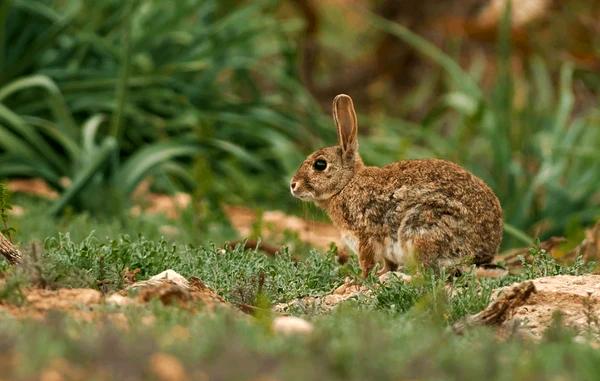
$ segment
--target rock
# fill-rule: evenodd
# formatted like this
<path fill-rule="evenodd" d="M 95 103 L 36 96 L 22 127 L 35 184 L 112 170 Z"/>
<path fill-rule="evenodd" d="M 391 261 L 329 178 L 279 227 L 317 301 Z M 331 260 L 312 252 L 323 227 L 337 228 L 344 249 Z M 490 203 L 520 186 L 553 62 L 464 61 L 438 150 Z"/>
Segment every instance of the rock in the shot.
<path fill-rule="evenodd" d="M 275 318 L 272 325 L 273 331 L 277 333 L 286 335 L 299 334 L 310 334 L 314 329 L 313 325 L 309 322 L 303 319 L 298 317 L 288 316 L 281 316 Z"/>
<path fill-rule="evenodd" d="M 479 313 L 465 319 L 453 327 L 460 331 L 466 325 L 488 325 L 497 326 L 501 334 L 516 330 L 520 333 L 539 339 L 552 322 L 556 313 L 560 313 L 564 324 L 579 333 L 590 332 L 600 336 L 600 275 L 571 276 L 563 275 L 536 279 L 511 285 L 498 290 L 487 308 Z"/>
<path fill-rule="evenodd" d="M 171 355 L 163 353 L 156 353 L 151 356 L 149 366 L 152 372 L 156 377 L 158 379 L 162 381 L 183 381 L 188 379 L 184 368 L 178 359 Z"/>
<path fill-rule="evenodd" d="M 212 310 L 218 307 L 232 308 L 231 304 L 227 302 L 215 292 L 204 284 L 200 279 L 193 277 L 188 280 L 173 270 L 169 269 L 162 272 L 146 280 L 137 282 L 129 286 L 126 290 L 135 290 L 138 294 L 138 300 L 142 302 L 147 302 L 153 299 L 159 299 L 164 305 L 170 305 L 176 303 L 184 303 L 200 301 L 206 307 Z"/>
<path fill-rule="evenodd" d="M 152 281 L 151 282 L 168 280 L 180 286 L 185 288 L 189 288 L 189 283 L 186 278 L 182 276 L 178 273 L 173 270 L 169 269 L 151 277 L 148 281 Z"/>

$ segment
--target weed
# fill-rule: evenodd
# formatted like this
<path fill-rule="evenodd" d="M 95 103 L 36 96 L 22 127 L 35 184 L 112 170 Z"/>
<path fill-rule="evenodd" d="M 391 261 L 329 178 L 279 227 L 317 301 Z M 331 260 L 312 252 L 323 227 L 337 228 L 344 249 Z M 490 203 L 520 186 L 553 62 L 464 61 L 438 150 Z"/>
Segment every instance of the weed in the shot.
<path fill-rule="evenodd" d="M 0 233 L 5 235 L 12 241 L 12 234 L 16 230 L 8 225 L 8 213 L 12 208 L 10 194 L 5 183 L 2 181 L 0 181 L 0 222 L 2 225 L 0 231 Z"/>
<path fill-rule="evenodd" d="M 596 304 L 592 298 L 592 293 L 588 292 L 586 297 L 583 299 L 584 313 L 586 320 L 588 334 L 596 334 L 596 335 L 600 334 L 600 320 L 595 310 L 595 304 Z"/>
<path fill-rule="evenodd" d="M 28 279 L 26 277 L 22 272 L 18 271 L 13 271 L 9 274 L 5 275 L 4 280 L 2 284 L 0 284 L 0 302 L 2 302 L 14 305 L 19 306 L 23 305 L 26 301 L 25 296 L 23 289 L 27 283 Z"/>
<path fill-rule="evenodd" d="M 547 276 L 562 275 L 579 275 L 591 272 L 595 265 L 593 262 L 585 261 L 581 255 L 578 255 L 572 264 L 563 264 L 553 257 L 544 249 L 540 247 L 539 241 L 537 241 L 536 245 L 529 249 L 529 254 L 530 262 L 521 256 L 520 259 L 522 263 L 523 267 L 522 277 L 525 279 L 530 279 Z"/>

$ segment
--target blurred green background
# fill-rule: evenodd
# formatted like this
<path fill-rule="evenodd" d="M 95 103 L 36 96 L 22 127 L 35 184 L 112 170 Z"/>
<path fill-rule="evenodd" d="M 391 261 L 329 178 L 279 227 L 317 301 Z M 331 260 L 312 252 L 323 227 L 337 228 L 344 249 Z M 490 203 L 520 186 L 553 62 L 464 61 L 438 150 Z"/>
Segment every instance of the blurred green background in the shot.
<path fill-rule="evenodd" d="M 581 240 L 584 228 L 600 218 L 600 0 L 516 0 L 506 9 L 503 1 L 458 0 L 446 1 L 334 0 L 244 1 L 222 0 L 2 0 L 0 7 L 0 178 L 43 178 L 61 194 L 49 211 L 57 215 L 67 210 L 86 210 L 93 214 L 113 214 L 123 210 L 140 181 L 151 178 L 153 190 L 168 193 L 183 190 L 194 194 L 195 213 L 208 220 L 224 203 L 302 213 L 303 207 L 288 194 L 288 180 L 307 153 L 318 147 L 336 142 L 329 109 L 332 96 L 344 92 L 354 97 L 359 115 L 361 149 L 366 163 L 378 165 L 401 159 L 439 157 L 457 162 L 484 179 L 499 194 L 508 228 L 504 248 L 521 245 L 530 237 L 565 235 L 574 241 Z M 323 218 L 315 210 L 310 217 Z"/>

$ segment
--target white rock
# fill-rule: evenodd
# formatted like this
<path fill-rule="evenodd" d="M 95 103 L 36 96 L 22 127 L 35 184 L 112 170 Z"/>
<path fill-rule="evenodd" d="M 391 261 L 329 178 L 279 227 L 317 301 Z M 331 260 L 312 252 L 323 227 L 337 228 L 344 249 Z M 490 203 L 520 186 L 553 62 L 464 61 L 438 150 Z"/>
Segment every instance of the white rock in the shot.
<path fill-rule="evenodd" d="M 183 288 L 189 288 L 189 283 L 187 279 L 178 273 L 171 269 L 168 269 L 148 279 L 148 281 L 153 282 L 159 282 L 164 280 L 168 280 Z"/>
<path fill-rule="evenodd" d="M 303 319 L 298 317 L 288 316 L 281 316 L 274 319 L 272 327 L 274 332 L 286 335 L 299 334 L 308 334 L 312 332 L 314 328 L 311 323 Z"/>

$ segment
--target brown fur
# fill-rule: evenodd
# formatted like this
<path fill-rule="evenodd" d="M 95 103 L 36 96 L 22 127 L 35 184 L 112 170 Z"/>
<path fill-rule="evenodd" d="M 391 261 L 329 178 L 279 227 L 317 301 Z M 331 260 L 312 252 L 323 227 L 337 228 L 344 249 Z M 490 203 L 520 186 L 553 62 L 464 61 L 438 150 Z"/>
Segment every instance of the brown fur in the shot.
<path fill-rule="evenodd" d="M 360 264 L 364 275 L 368 275 L 377 261 L 383 265 L 382 272 L 392 270 L 412 259 L 421 265 L 436 267 L 448 264 L 467 263 L 483 264 L 491 261 L 501 243 L 503 226 L 501 205 L 492 190 L 480 179 L 454 163 L 437 159 L 399 161 L 380 168 L 364 165 L 358 151 L 356 118 L 351 100 L 348 96 L 340 95 L 334 101 L 334 116 L 337 123 L 340 145 L 321 149 L 310 155 L 300 167 L 292 179 L 292 194 L 300 199 L 313 201 L 327 212 L 335 225 L 346 235 L 356 240 Z M 317 159 L 325 160 L 328 167 L 323 171 L 316 170 L 313 165 Z M 386 250 L 398 255 L 385 257 Z"/>

